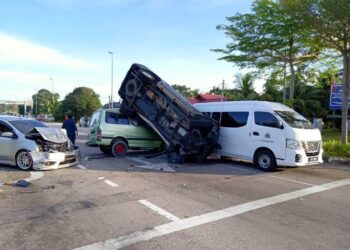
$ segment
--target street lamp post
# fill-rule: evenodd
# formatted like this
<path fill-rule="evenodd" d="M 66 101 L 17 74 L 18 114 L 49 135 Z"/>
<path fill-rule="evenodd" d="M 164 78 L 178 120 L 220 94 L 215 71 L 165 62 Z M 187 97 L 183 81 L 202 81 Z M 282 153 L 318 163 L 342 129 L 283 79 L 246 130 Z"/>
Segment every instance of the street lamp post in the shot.
<path fill-rule="evenodd" d="M 108 51 L 108 52 L 111 56 L 111 88 L 110 103 L 110 107 L 113 108 L 113 53 L 112 51 Z"/>

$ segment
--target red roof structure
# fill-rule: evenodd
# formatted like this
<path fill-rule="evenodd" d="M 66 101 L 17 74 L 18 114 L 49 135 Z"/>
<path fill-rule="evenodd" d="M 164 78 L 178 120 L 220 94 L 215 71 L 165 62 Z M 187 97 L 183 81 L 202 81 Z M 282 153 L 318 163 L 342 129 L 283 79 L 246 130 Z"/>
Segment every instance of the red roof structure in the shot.
<path fill-rule="evenodd" d="M 190 103 L 192 104 L 196 103 L 211 102 L 215 102 L 228 101 L 228 98 L 224 96 L 220 95 L 210 94 L 206 94 L 207 93 L 203 94 L 199 94 L 195 97 L 191 98 L 187 98 Z"/>

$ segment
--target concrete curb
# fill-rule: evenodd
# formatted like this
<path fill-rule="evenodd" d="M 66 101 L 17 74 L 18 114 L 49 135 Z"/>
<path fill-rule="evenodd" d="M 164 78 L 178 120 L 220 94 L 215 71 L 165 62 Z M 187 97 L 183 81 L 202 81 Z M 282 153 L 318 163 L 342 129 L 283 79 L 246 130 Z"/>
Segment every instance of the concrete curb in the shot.
<path fill-rule="evenodd" d="M 344 157 L 330 157 L 327 156 L 323 157 L 324 162 L 327 163 L 338 163 L 348 165 L 350 166 L 350 158 Z"/>

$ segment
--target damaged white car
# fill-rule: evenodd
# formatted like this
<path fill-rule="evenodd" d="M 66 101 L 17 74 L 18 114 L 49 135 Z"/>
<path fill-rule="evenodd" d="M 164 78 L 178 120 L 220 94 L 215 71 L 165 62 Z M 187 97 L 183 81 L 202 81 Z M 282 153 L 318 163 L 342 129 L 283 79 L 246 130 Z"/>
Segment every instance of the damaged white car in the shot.
<path fill-rule="evenodd" d="M 39 170 L 48 170 L 69 167 L 78 164 L 80 160 L 80 150 L 72 144 L 63 130 L 59 128 L 49 128 L 44 124 L 35 120 L 10 116 L 0 116 L 0 163 L 19 166 L 18 167 L 23 170 L 28 170 L 32 169 Z"/>

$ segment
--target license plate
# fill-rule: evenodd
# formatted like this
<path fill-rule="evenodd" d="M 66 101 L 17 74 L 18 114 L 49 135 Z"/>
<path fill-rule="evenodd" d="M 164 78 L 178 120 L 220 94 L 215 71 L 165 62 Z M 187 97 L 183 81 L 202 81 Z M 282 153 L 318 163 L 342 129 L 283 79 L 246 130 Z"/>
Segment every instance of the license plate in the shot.
<path fill-rule="evenodd" d="M 308 160 L 308 162 L 311 162 L 318 161 L 318 157 L 309 157 Z"/>

